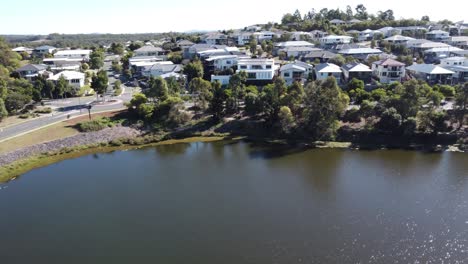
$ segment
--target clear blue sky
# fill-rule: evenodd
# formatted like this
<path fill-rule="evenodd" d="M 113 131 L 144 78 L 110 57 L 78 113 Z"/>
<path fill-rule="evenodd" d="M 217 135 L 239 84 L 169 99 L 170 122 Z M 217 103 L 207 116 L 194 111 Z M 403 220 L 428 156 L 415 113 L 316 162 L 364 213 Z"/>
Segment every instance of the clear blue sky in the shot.
<path fill-rule="evenodd" d="M 0 34 L 37 34 L 60 33 L 130 33 L 205 30 L 240 28 L 248 25 L 273 21 L 280 21 L 283 14 L 299 9 L 303 14 L 313 8 L 318 11 L 322 8 L 339 8 L 343 10 L 349 4 L 353 9 L 358 4 L 363 3 L 371 14 L 381 10 L 393 9 L 396 18 L 419 18 L 426 14 L 433 20 L 449 19 L 453 21 L 468 20 L 468 5 L 464 0 L 426 1 L 398 0 L 385 1 L 377 0 L 294 0 L 290 1 L 268 0 L 237 0 L 233 1 L 197 0 L 193 1 L 185 0 L 85 0 L 74 1 L 68 0 L 6 0 L 1 3 Z"/>

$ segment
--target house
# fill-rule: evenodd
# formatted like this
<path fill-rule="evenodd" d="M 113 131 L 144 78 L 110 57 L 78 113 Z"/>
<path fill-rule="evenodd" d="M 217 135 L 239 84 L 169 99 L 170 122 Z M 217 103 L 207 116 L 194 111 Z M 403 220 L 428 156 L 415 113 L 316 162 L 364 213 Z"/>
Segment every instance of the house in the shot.
<path fill-rule="evenodd" d="M 90 50 L 77 49 L 75 50 L 62 50 L 58 51 L 54 54 L 54 58 L 63 58 L 80 59 L 83 61 L 88 61 L 90 57 L 90 55 L 92 51 Z"/>
<path fill-rule="evenodd" d="M 318 64 L 314 69 L 316 80 L 324 80 L 329 77 L 332 76 L 337 80 L 337 84 L 341 82 L 341 79 L 342 71 L 340 67 L 334 64 L 330 63 L 321 63 L 323 64 Z"/>
<path fill-rule="evenodd" d="M 347 22 L 339 19 L 338 19 L 333 19 L 328 22 L 332 25 L 338 26 L 345 25 L 347 24 Z"/>
<path fill-rule="evenodd" d="M 300 61 L 297 61 L 283 65 L 280 69 L 280 75 L 286 82 L 289 85 L 296 81 L 303 83 L 306 81 L 313 70 L 313 66 L 309 64 Z"/>
<path fill-rule="evenodd" d="M 57 71 L 70 70 L 75 71 L 79 70 L 83 61 L 83 59 L 79 58 L 57 58 L 53 57 L 55 58 L 47 58 L 43 59 L 43 63 L 48 66 L 51 70 L 55 72 Z"/>
<path fill-rule="evenodd" d="M 407 47 L 412 49 L 415 52 L 423 52 L 426 50 L 434 48 L 446 48 L 451 46 L 449 45 L 444 43 L 438 42 L 434 42 L 426 40 L 425 41 L 417 39 L 413 40 L 411 40 L 406 42 Z"/>
<path fill-rule="evenodd" d="M 363 60 L 367 59 L 368 56 L 377 55 L 378 55 L 384 52 L 378 49 L 368 48 L 351 48 L 349 49 L 343 49 L 338 52 L 340 54 L 344 56 L 351 56 L 357 59 Z"/>
<path fill-rule="evenodd" d="M 367 29 L 358 33 L 358 41 L 362 42 L 363 41 L 370 41 L 375 38 L 374 37 L 374 36 L 379 35 L 383 35 L 383 33 L 377 30 L 373 30 Z"/>
<path fill-rule="evenodd" d="M 404 44 L 409 41 L 412 40 L 414 40 L 414 38 L 404 36 L 400 35 L 396 35 L 383 39 L 385 41 L 394 44 Z"/>
<path fill-rule="evenodd" d="M 358 19 L 352 18 L 354 19 L 352 19 L 348 21 L 347 22 L 348 25 L 352 25 L 357 23 L 361 23 L 362 21 Z"/>
<path fill-rule="evenodd" d="M 205 59 L 206 65 L 209 71 L 211 70 L 214 71 L 221 71 L 229 69 L 237 65 L 239 59 L 245 59 L 250 58 L 249 56 L 245 55 L 214 55 L 216 56 L 212 56 L 207 59 Z"/>
<path fill-rule="evenodd" d="M 228 38 L 227 35 L 220 33 L 216 32 L 218 33 L 211 33 L 204 36 L 203 40 L 206 44 L 211 45 L 227 45 Z"/>
<path fill-rule="evenodd" d="M 22 79 L 23 78 L 27 79 L 31 81 L 40 75 L 48 75 L 47 69 L 47 65 L 41 64 L 27 64 L 17 69 L 16 71 Z"/>
<path fill-rule="evenodd" d="M 463 51 L 463 50 L 456 47 L 447 46 L 449 47 L 434 48 L 428 49 L 424 51 L 424 61 L 427 63 L 439 63 L 441 59 L 449 57 L 450 53 L 454 52 Z"/>
<path fill-rule="evenodd" d="M 317 60 L 321 63 L 329 62 L 327 61 L 330 59 L 336 57 L 337 54 L 329 51 L 323 50 L 317 50 L 309 53 L 303 57 L 303 60 L 313 62 Z"/>
<path fill-rule="evenodd" d="M 202 43 L 204 44 L 195 44 L 184 50 L 184 58 L 187 59 L 193 59 L 199 52 L 204 51 L 216 49 L 224 49 L 228 46 L 224 45 L 214 45 L 206 44 Z"/>
<path fill-rule="evenodd" d="M 271 81 L 275 75 L 277 68 L 273 59 L 255 58 L 257 59 L 242 59 L 238 61 L 238 68 L 237 73 L 243 71 L 247 73 L 247 81 Z"/>
<path fill-rule="evenodd" d="M 211 82 L 216 82 L 216 81 L 220 82 L 222 86 L 227 86 L 229 83 L 231 76 L 232 75 L 211 75 Z"/>
<path fill-rule="evenodd" d="M 308 54 L 313 51 L 318 51 L 322 50 L 322 49 L 310 47 L 287 47 L 280 50 L 279 51 L 279 52 L 283 52 L 285 53 L 287 58 L 300 58 Z"/>
<path fill-rule="evenodd" d="M 17 48 L 13 48 L 12 51 L 14 52 L 21 53 L 25 52 L 30 55 L 31 53 L 32 55 L 33 49 L 25 47 L 15 47 Z"/>
<path fill-rule="evenodd" d="M 355 78 L 364 81 L 365 84 L 371 83 L 372 75 L 372 71 L 368 66 L 361 63 L 355 62 L 354 63 L 350 63 L 346 64 L 341 67 L 343 74 L 343 78 L 345 82 L 349 82 L 352 78 Z"/>
<path fill-rule="evenodd" d="M 458 82 L 459 83 L 468 82 L 468 58 L 464 57 L 449 57 L 451 58 L 446 58 L 441 60 L 441 62 L 439 66 L 454 72 L 453 79 L 454 83 Z"/>
<path fill-rule="evenodd" d="M 188 40 L 182 39 L 176 42 L 177 45 L 182 51 L 191 46 L 195 44 L 194 43 Z"/>
<path fill-rule="evenodd" d="M 52 54 L 56 49 L 55 47 L 47 45 L 43 45 L 43 46 L 36 47 L 33 51 L 33 54 L 37 56 L 43 56 L 47 54 Z"/>
<path fill-rule="evenodd" d="M 157 63 L 153 65 L 145 67 L 142 72 L 142 76 L 149 77 L 159 77 L 169 73 L 180 73 L 182 70 L 182 66 L 178 64 L 174 64 L 171 62 L 163 62 L 165 63 L 160 62 L 162 63 Z"/>
<path fill-rule="evenodd" d="M 245 57 L 245 54 L 241 52 L 240 51 L 237 47 L 226 47 L 222 49 L 211 49 L 197 52 L 197 58 L 198 56 L 201 60 L 205 60 L 208 59 L 210 57 L 214 56 L 233 55 L 244 55 Z"/>
<path fill-rule="evenodd" d="M 291 32 L 291 40 L 296 41 L 307 40 L 312 39 L 312 36 L 310 32 L 296 31 L 295 32 Z"/>
<path fill-rule="evenodd" d="M 243 32 L 245 33 L 241 33 L 237 35 L 236 34 L 235 41 L 238 46 L 243 46 L 249 44 L 251 37 L 253 34 L 249 32 Z"/>
<path fill-rule="evenodd" d="M 441 41 L 455 47 L 457 47 L 461 49 L 468 49 L 468 36 L 453 36 Z"/>
<path fill-rule="evenodd" d="M 409 74 L 413 77 L 417 79 L 423 80 L 431 84 L 452 84 L 452 78 L 455 72 L 446 69 L 436 65 L 430 64 L 414 64 L 406 68 Z"/>
<path fill-rule="evenodd" d="M 435 41 L 439 41 L 444 40 L 449 38 L 450 36 L 449 32 L 444 31 L 440 30 L 432 30 L 434 31 L 427 32 L 426 35 L 426 39 L 428 40 Z"/>
<path fill-rule="evenodd" d="M 372 63 L 372 71 L 374 76 L 379 79 L 380 82 L 386 84 L 394 82 L 401 82 L 405 76 L 405 64 L 395 60 L 388 58 L 388 59 L 377 61 Z"/>
<path fill-rule="evenodd" d="M 347 44 L 352 42 L 350 41 L 354 38 L 353 37 L 347 36 L 342 36 L 332 35 L 328 35 L 330 36 L 326 36 L 319 39 L 320 43 L 321 46 L 327 48 L 337 44 Z"/>
<path fill-rule="evenodd" d="M 252 34 L 254 35 L 257 40 L 257 41 L 259 44 L 264 41 L 272 40 L 275 37 L 279 37 L 281 36 L 275 33 L 276 32 L 266 31 L 259 31 L 261 32 L 256 32 Z"/>
<path fill-rule="evenodd" d="M 143 71 L 149 66 L 155 65 L 155 64 L 164 62 L 163 61 L 163 59 L 159 57 L 153 56 L 137 56 L 139 57 L 134 57 L 129 59 L 129 66 L 133 71 L 136 76 L 142 75 Z M 165 62 L 168 63 L 173 63 L 171 62 Z"/>
<path fill-rule="evenodd" d="M 134 56 L 160 56 L 165 54 L 163 53 L 165 53 L 163 49 L 159 47 L 149 46 L 151 45 L 147 45 L 135 50 L 134 51 Z"/>
<path fill-rule="evenodd" d="M 313 48 L 315 45 L 312 43 L 305 41 L 288 41 L 284 42 L 276 43 L 274 47 L 273 53 L 274 55 L 278 55 L 279 51 L 283 49 L 296 47 L 297 48 L 305 48 L 305 47 L 309 48 Z"/>
<path fill-rule="evenodd" d="M 245 30 L 248 31 L 254 32 L 259 31 L 263 28 L 262 27 L 258 25 L 252 25 L 247 27 L 246 26 Z"/>
<path fill-rule="evenodd" d="M 402 30 L 398 28 L 390 27 L 384 27 L 376 30 L 382 33 L 382 34 L 385 38 L 390 37 L 396 35 L 400 35 L 402 34 Z"/>
<path fill-rule="evenodd" d="M 319 30 L 314 30 L 310 32 L 311 37 L 315 40 L 319 40 L 321 38 L 325 37 L 329 35 L 328 32 L 323 31 Z"/>
<path fill-rule="evenodd" d="M 74 71 L 64 71 L 52 76 L 47 80 L 49 80 L 54 81 L 52 82 L 57 83 L 60 77 L 62 76 L 68 81 L 69 85 L 70 85 L 76 89 L 78 89 L 84 86 L 85 84 L 85 74 L 80 72 Z"/>

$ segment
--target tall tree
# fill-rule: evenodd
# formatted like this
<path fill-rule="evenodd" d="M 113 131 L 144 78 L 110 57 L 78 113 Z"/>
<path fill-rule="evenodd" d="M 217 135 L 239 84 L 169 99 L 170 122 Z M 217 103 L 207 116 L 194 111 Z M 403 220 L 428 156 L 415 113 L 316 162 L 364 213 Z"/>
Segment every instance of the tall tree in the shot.
<path fill-rule="evenodd" d="M 203 66 L 200 60 L 197 59 L 192 62 L 186 65 L 183 70 L 184 74 L 188 75 L 187 76 L 187 81 L 190 82 L 195 78 L 202 78 L 204 74 L 204 71 Z"/>
<path fill-rule="evenodd" d="M 223 116 L 224 112 L 224 103 L 226 98 L 225 93 L 221 86 L 221 84 L 219 81 L 215 81 L 212 85 L 212 93 L 213 95 L 210 102 L 210 110 L 213 114 L 213 117 L 217 120 L 218 120 Z"/>
<path fill-rule="evenodd" d="M 97 99 L 99 95 L 105 95 L 103 94 L 107 91 L 108 85 L 108 81 L 109 83 L 108 77 L 106 71 L 102 70 L 101 70 L 97 72 L 97 74 L 92 77 L 91 88 L 93 88 L 96 93 Z"/>
<path fill-rule="evenodd" d="M 457 118 L 459 123 L 459 127 L 457 128 L 461 128 L 463 124 L 463 122 L 467 113 L 468 103 L 468 82 L 463 83 L 465 84 L 461 84 L 457 87 L 456 91 L 455 104 Z"/>
<path fill-rule="evenodd" d="M 230 77 L 228 88 L 232 91 L 232 95 L 235 101 L 235 110 L 237 113 L 239 106 L 239 100 L 243 98 L 245 87 L 245 83 L 247 79 L 247 75 L 246 72 L 242 71 L 240 72 L 235 74 Z"/>
<path fill-rule="evenodd" d="M 335 77 L 329 77 L 321 83 L 315 82 L 309 83 L 306 88 L 305 107 L 304 112 L 306 129 L 310 132 L 312 137 L 316 139 L 331 139 L 334 137 L 337 127 L 338 118 L 343 114 L 349 102 L 349 98 L 341 90 L 338 86 Z"/>
<path fill-rule="evenodd" d="M 161 77 L 151 77 L 149 83 L 149 88 L 145 93 L 145 95 L 153 100 L 153 102 L 161 102 L 167 99 L 168 97 L 168 89 L 166 81 Z"/>
<path fill-rule="evenodd" d="M 195 106 L 200 108 L 202 109 L 206 109 L 209 101 L 212 99 L 211 84 L 210 82 L 198 77 L 193 79 L 192 80 L 189 84 L 190 91 L 194 96 L 194 100 Z"/>
<path fill-rule="evenodd" d="M 105 58 L 104 52 L 102 49 L 98 48 L 91 52 L 90 57 L 90 65 L 91 69 L 99 69 L 103 67 L 104 65 L 104 56 Z"/>

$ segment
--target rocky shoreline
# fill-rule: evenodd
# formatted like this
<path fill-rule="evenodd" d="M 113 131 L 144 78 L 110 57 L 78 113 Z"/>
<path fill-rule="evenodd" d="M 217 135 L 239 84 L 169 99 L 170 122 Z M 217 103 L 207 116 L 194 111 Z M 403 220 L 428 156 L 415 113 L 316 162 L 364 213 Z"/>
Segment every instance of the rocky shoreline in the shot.
<path fill-rule="evenodd" d="M 141 135 L 141 131 L 133 128 L 121 126 L 114 126 L 116 127 L 111 127 L 95 132 L 81 133 L 77 135 L 65 138 L 30 146 L 0 155 L 0 167 L 37 155 L 44 153 L 49 153 L 59 151 L 65 148 L 71 148 L 79 146 L 107 143 L 113 140 L 124 138 L 134 138 Z"/>

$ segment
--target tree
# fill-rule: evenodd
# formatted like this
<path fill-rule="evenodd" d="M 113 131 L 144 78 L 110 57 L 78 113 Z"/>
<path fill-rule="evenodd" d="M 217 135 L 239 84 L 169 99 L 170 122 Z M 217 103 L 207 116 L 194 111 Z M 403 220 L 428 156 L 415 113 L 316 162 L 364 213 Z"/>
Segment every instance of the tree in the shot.
<path fill-rule="evenodd" d="M 44 93 L 48 95 L 50 99 L 54 99 L 54 94 L 56 89 L 55 88 L 55 83 L 53 81 L 49 80 L 48 79 L 45 83 L 44 88 Z"/>
<path fill-rule="evenodd" d="M 417 124 L 418 130 L 423 131 L 421 132 L 436 134 L 440 132 L 446 131 L 448 127 L 446 123 L 446 118 L 447 116 L 445 112 L 433 110 L 434 109 L 431 109 L 427 110 L 418 112 L 417 117 L 418 124 L 417 122 Z"/>
<path fill-rule="evenodd" d="M 459 129 L 463 126 L 463 122 L 465 118 L 466 112 L 467 114 L 468 100 L 468 82 L 464 82 L 466 83 L 457 86 L 456 92 L 455 103 L 456 114 L 458 121 L 459 125 Z"/>
<path fill-rule="evenodd" d="M 120 64 L 118 60 L 114 60 L 113 62 L 112 60 L 112 64 L 111 66 L 113 71 L 117 73 L 121 73 L 123 69 L 122 65 Z"/>
<path fill-rule="evenodd" d="M 188 75 L 187 76 L 187 80 L 189 83 L 195 78 L 202 78 L 204 74 L 204 71 L 203 66 L 200 60 L 197 59 L 190 63 L 185 66 L 183 70 L 184 74 Z"/>
<path fill-rule="evenodd" d="M 112 43 L 109 49 L 109 51 L 117 55 L 121 55 L 123 54 L 125 49 L 124 50 L 124 46 L 120 43 Z"/>
<path fill-rule="evenodd" d="M 343 114 L 349 102 L 349 98 L 341 90 L 338 86 L 335 77 L 329 77 L 322 82 L 313 82 L 308 84 L 306 88 L 306 93 L 304 105 L 304 117 L 305 127 L 308 132 L 310 132 L 311 136 L 316 139 L 333 139 L 337 128 L 338 117 Z"/>
<path fill-rule="evenodd" d="M 402 123 L 402 117 L 395 108 L 391 107 L 383 112 L 379 121 L 377 124 L 378 128 L 385 131 L 395 132 L 395 131 L 399 130 L 400 127 Z"/>
<path fill-rule="evenodd" d="M 58 96 L 62 98 L 66 95 L 66 93 L 70 92 L 70 86 L 68 81 L 62 74 L 57 81 L 57 83 L 55 89 Z"/>
<path fill-rule="evenodd" d="M 278 116 L 279 121 L 281 129 L 281 132 L 285 134 L 289 134 L 291 130 L 295 125 L 295 122 L 294 117 L 290 109 L 286 106 L 282 106 L 279 111 Z"/>
<path fill-rule="evenodd" d="M 99 69 L 103 67 L 104 65 L 104 56 L 105 58 L 104 51 L 101 49 L 95 49 L 90 55 L 90 65 L 91 69 Z"/>
<path fill-rule="evenodd" d="M 97 72 L 97 74 L 92 77 L 91 88 L 93 88 L 96 93 L 97 99 L 99 95 L 103 95 L 106 91 L 108 87 L 108 77 L 106 71 L 102 70 L 101 70 Z"/>
<path fill-rule="evenodd" d="M 335 64 L 339 66 L 341 66 L 345 64 L 346 62 L 346 60 L 342 55 L 338 54 L 339 55 L 334 56 L 336 57 L 330 58 L 328 62 L 331 63 Z"/>
<path fill-rule="evenodd" d="M 362 80 L 354 78 L 352 78 L 349 82 L 347 86 L 347 90 L 349 91 L 359 89 L 364 89 L 364 82 Z"/>
<path fill-rule="evenodd" d="M 237 113 L 239 106 L 239 100 L 243 98 L 245 89 L 245 84 L 247 77 L 247 76 L 246 72 L 242 71 L 233 75 L 232 75 L 229 81 L 228 87 L 232 92 L 232 97 L 234 98 L 235 102 L 235 110 Z"/>
<path fill-rule="evenodd" d="M 426 16 L 422 16 L 421 21 L 428 22 L 430 22 L 430 20 L 429 16 L 425 15 Z"/>
<path fill-rule="evenodd" d="M 367 10 L 365 6 L 361 4 L 360 4 L 355 8 L 356 12 L 355 17 L 358 19 L 362 20 L 366 20 L 368 19 L 368 15 Z"/>
<path fill-rule="evenodd" d="M 195 95 L 194 99 L 194 103 L 196 107 L 198 107 L 203 110 L 207 108 L 207 105 L 209 101 L 211 101 L 212 97 L 211 88 L 211 83 L 199 77 L 193 79 L 192 80 L 189 84 L 190 92 Z"/>
<path fill-rule="evenodd" d="M 4 101 L 4 102 L 6 109 L 9 113 L 13 113 L 23 108 L 26 104 L 30 103 L 32 99 L 31 96 L 24 94 L 16 92 L 10 92 L 6 97 Z"/>
<path fill-rule="evenodd" d="M 249 49 L 252 54 L 252 55 L 256 55 L 258 42 L 257 43 L 257 39 L 255 35 L 251 35 L 250 38 L 249 45 Z"/>
<path fill-rule="evenodd" d="M 5 106 L 5 104 L 2 98 L 0 98 L 0 121 L 2 121 L 2 119 L 8 116 L 8 112 Z"/>
<path fill-rule="evenodd" d="M 283 101 L 285 106 L 286 105 L 296 116 L 299 112 L 299 110 L 303 102 L 304 96 L 304 89 L 301 83 L 299 82 L 295 82 L 290 86 L 289 86 L 287 90 L 287 94 L 285 95 Z"/>
<path fill-rule="evenodd" d="M 224 102 L 226 98 L 225 93 L 221 86 L 221 82 L 217 81 L 212 84 L 212 93 L 213 95 L 210 102 L 210 112 L 213 113 L 213 117 L 217 120 L 218 120 L 223 116 L 224 112 Z"/>
<path fill-rule="evenodd" d="M 166 81 L 161 77 L 151 77 L 148 83 L 150 88 L 145 91 L 145 95 L 149 98 L 151 98 L 153 102 L 161 102 L 167 99 L 168 97 L 168 89 Z"/>

